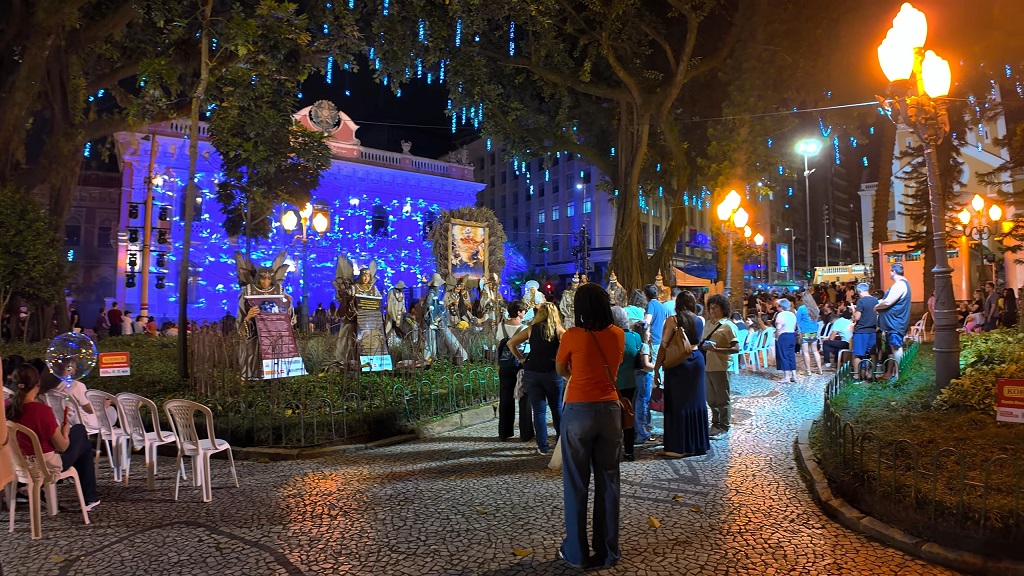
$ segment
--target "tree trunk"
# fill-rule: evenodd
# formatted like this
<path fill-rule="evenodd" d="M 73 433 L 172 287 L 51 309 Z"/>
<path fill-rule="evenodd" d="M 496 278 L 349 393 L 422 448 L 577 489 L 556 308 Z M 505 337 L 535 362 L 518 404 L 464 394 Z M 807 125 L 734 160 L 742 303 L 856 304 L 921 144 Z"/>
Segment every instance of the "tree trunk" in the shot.
<path fill-rule="evenodd" d="M 632 102 L 621 102 L 620 107 L 618 134 L 618 143 L 621 148 L 615 184 L 619 192 L 615 200 L 616 218 L 612 251 L 609 263 L 609 271 L 614 271 L 621 285 L 631 290 L 653 282 L 654 278 L 646 276 L 648 265 L 646 239 L 642 237 L 639 215 L 639 177 L 641 168 L 647 153 L 650 129 L 650 115 L 638 111 Z"/>
<path fill-rule="evenodd" d="M 877 160 L 879 167 L 878 180 L 873 203 L 873 211 L 871 236 L 872 240 L 872 250 L 877 250 L 879 243 L 889 240 L 888 227 L 888 215 L 891 208 L 890 203 L 890 196 L 892 189 L 893 166 L 897 133 L 895 124 L 885 117 L 880 117 L 876 124 L 881 142 Z M 874 288 L 881 289 L 881 280 L 884 273 L 884 263 L 879 262 L 877 254 L 870 259 L 873 265 L 873 278 Z"/>
<path fill-rule="evenodd" d="M 182 380 L 188 379 L 188 287 L 190 262 L 189 258 L 196 192 L 195 176 L 197 171 L 199 134 L 199 121 L 201 109 L 209 79 L 209 63 L 210 21 L 214 0 L 207 0 L 202 17 L 202 30 L 200 40 L 201 57 L 199 81 L 193 94 L 190 118 L 189 153 L 189 175 L 186 187 L 183 221 L 183 248 L 179 271 L 178 300 L 179 304 L 177 360 L 179 376 Z"/>

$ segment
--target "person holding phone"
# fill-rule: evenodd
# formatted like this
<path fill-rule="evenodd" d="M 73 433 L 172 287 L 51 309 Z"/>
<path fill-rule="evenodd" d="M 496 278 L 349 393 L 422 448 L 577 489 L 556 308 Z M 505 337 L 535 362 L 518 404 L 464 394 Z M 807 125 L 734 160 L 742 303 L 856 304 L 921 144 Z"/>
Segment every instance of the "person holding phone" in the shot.
<path fill-rule="evenodd" d="M 95 470 L 92 446 L 88 440 L 85 428 L 80 424 L 72 425 L 68 420 L 67 407 L 64 412 L 63 421 L 59 426 L 52 410 L 45 404 L 36 400 L 39 391 L 40 379 L 39 372 L 30 364 L 24 363 L 16 369 L 13 378 L 16 387 L 14 396 L 6 404 L 6 417 L 32 430 L 38 437 L 46 465 L 55 472 L 63 471 L 73 466 L 77 471 L 86 504 L 85 511 L 90 511 L 100 503 L 96 488 Z M 34 449 L 30 439 L 20 435 L 16 442 L 24 455 L 34 455 Z"/>

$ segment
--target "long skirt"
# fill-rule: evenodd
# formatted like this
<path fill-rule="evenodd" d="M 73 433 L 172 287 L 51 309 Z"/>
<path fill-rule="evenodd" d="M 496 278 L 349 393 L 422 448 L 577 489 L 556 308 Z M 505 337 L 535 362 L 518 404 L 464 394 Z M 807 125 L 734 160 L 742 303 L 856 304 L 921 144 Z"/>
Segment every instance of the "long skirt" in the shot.
<path fill-rule="evenodd" d="M 792 332 L 779 334 L 776 345 L 776 369 L 784 371 L 796 371 L 796 358 L 795 354 L 796 338 L 796 334 Z"/>
<path fill-rule="evenodd" d="M 684 454 L 705 454 L 710 448 L 709 428 L 705 386 L 705 359 L 700 351 L 694 350 L 689 359 L 675 367 L 665 370 L 664 446 L 666 451 Z"/>

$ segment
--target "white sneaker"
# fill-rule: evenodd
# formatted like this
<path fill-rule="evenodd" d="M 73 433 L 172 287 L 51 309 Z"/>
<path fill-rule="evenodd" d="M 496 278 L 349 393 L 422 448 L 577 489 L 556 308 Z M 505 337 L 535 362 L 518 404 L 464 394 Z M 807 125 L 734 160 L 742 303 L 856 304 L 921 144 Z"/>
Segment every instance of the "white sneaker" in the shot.
<path fill-rule="evenodd" d="M 99 500 L 92 502 L 85 505 L 84 509 L 86 512 L 90 512 L 98 506 L 101 502 Z"/>

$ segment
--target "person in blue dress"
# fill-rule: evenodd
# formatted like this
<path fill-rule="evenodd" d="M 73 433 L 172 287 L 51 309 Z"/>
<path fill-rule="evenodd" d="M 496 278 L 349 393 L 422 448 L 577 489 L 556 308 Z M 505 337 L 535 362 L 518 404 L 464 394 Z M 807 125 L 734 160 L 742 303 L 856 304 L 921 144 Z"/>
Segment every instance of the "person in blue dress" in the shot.
<path fill-rule="evenodd" d="M 669 346 L 670 339 L 685 336 L 693 347 L 691 355 L 677 366 L 664 369 L 665 404 L 664 417 L 664 448 L 656 453 L 660 457 L 675 458 L 705 454 L 710 448 L 708 413 L 706 401 L 704 356 L 698 348 L 703 327 L 703 320 L 694 313 L 696 300 L 690 291 L 683 291 L 676 298 L 676 315 L 665 320 L 661 347 L 658 352 L 654 372 L 654 386 L 661 387 L 659 368 L 663 367 L 665 360 L 665 346 Z"/>

